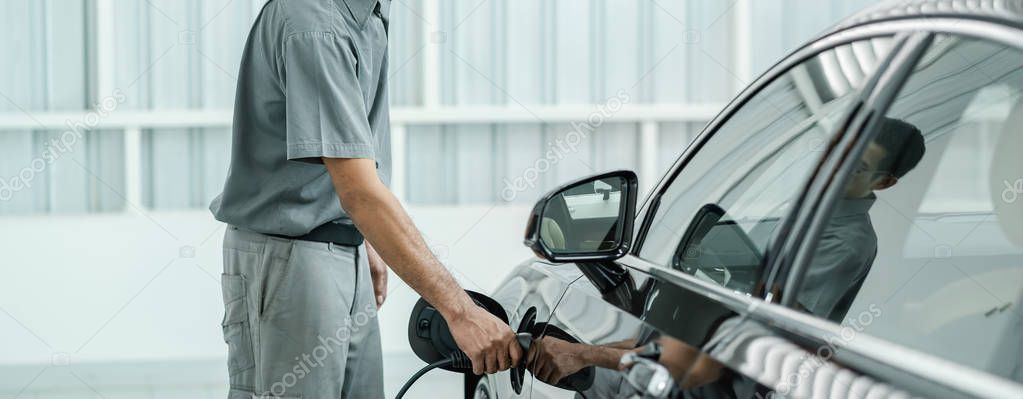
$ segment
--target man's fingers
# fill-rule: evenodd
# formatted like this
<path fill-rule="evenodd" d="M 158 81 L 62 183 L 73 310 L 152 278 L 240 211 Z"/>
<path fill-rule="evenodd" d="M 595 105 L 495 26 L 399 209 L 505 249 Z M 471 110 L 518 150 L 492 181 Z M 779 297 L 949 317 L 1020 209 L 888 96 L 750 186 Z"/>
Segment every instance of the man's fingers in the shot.
<path fill-rule="evenodd" d="M 497 372 L 498 360 L 497 358 L 498 354 L 493 350 L 488 350 L 485 356 L 485 370 L 487 374 L 492 374 Z"/>
<path fill-rule="evenodd" d="M 534 343 L 531 349 L 533 353 L 530 363 L 534 368 L 540 361 L 544 347 L 542 341 L 538 341 Z"/>
<path fill-rule="evenodd" d="M 501 351 L 496 354 L 497 362 L 498 369 L 495 371 L 503 371 L 508 369 L 511 365 L 510 358 L 505 351 Z"/>
<path fill-rule="evenodd" d="M 517 340 L 518 339 L 513 339 L 510 344 L 509 351 L 511 366 L 509 367 L 514 367 L 520 365 L 523 353 L 522 349 Z"/>
<path fill-rule="evenodd" d="M 386 298 L 387 285 L 386 276 L 382 278 L 377 280 L 374 285 L 375 285 L 374 290 L 376 294 L 375 296 L 376 302 L 377 307 L 380 308 L 383 304 Z"/>
<path fill-rule="evenodd" d="M 476 375 L 482 375 L 485 368 L 485 362 L 481 352 L 475 354 L 471 354 L 469 355 L 472 365 L 473 373 Z"/>
<path fill-rule="evenodd" d="M 378 310 L 382 305 L 386 299 L 388 278 L 388 269 L 386 265 L 376 252 L 367 244 L 367 249 L 369 253 L 369 261 L 372 283 L 375 296 L 375 300 Z"/>
<path fill-rule="evenodd" d="M 378 308 L 382 306 L 385 301 L 387 292 L 387 278 L 386 271 L 383 275 L 374 282 L 374 288 L 376 295 L 376 301 Z"/>
<path fill-rule="evenodd" d="M 534 375 L 539 379 L 546 382 L 546 378 L 548 371 L 548 363 L 540 360 L 538 365 L 537 370 L 534 371 Z"/>

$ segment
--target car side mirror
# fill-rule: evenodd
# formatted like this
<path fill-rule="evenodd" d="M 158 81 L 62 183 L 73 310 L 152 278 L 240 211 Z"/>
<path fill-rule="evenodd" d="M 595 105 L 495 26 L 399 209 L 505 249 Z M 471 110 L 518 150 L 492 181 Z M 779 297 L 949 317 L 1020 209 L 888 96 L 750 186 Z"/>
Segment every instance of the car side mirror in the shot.
<path fill-rule="evenodd" d="M 619 170 L 587 177 L 567 184 L 550 192 L 537 202 L 528 219 L 524 244 L 541 257 L 553 262 L 605 261 L 618 259 L 628 253 L 632 244 L 632 235 L 638 189 L 638 179 L 634 172 L 627 170 Z"/>

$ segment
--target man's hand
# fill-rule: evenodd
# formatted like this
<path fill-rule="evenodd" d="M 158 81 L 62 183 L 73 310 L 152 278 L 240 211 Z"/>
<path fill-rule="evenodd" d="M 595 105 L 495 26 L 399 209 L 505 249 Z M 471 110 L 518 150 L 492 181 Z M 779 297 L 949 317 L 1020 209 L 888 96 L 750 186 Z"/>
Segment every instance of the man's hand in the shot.
<path fill-rule="evenodd" d="M 584 345 L 572 343 L 549 336 L 533 342 L 527 358 L 528 368 L 535 377 L 546 383 L 553 385 L 566 376 L 573 374 L 590 364 L 585 360 L 585 355 L 588 350 L 597 350 L 601 347 L 591 347 Z"/>
<path fill-rule="evenodd" d="M 369 267 L 372 279 L 377 308 L 381 308 L 386 298 L 387 292 L 388 266 L 368 242 L 366 244 Z"/>
<path fill-rule="evenodd" d="M 477 375 L 485 373 L 490 374 L 506 370 L 518 364 L 522 356 L 522 350 L 510 327 L 495 316 L 476 306 L 472 306 L 472 309 L 467 311 L 465 315 L 447 320 L 450 330 L 459 348 L 468 355 L 472 362 L 473 373 Z"/>

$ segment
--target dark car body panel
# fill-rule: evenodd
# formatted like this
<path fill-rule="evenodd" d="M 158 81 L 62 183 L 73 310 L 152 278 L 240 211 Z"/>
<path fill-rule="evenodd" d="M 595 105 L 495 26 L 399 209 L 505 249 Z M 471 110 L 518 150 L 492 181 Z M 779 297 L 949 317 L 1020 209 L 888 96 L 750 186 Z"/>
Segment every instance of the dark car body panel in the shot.
<path fill-rule="evenodd" d="M 705 354 L 726 366 L 725 374 L 713 383 L 685 393 L 685 397 L 755 397 L 781 391 L 791 382 L 782 377 L 801 367 L 815 367 L 816 380 L 794 385 L 794 396 L 816 396 L 821 393 L 845 397 L 1023 397 L 1022 385 L 865 335 L 836 346 L 832 340 L 843 333 L 839 327 L 793 309 L 792 297 L 772 298 L 771 292 L 743 295 L 637 257 L 651 216 L 657 211 L 659 196 L 713 132 L 766 84 L 792 66 L 831 46 L 870 36 L 895 35 L 895 43 L 887 60 L 865 85 L 860 102 L 843 120 L 841 137 L 830 143 L 816 170 L 799 197 L 798 210 L 779 229 L 783 238 L 769 246 L 767 268 L 761 282 L 766 286 L 785 285 L 783 292 L 791 292 L 815 242 L 813 238 L 827 216 L 845 174 L 853 167 L 852 156 L 867 145 L 866 134 L 885 109 L 936 32 L 976 36 L 1023 48 L 1023 1 L 897 1 L 881 4 L 848 18 L 778 63 L 734 99 L 683 152 L 637 212 L 633 253 L 613 262 L 554 264 L 538 260 L 525 261 L 494 293 L 494 298 L 504 305 L 514 328 L 527 310 L 535 307 L 538 321 L 545 321 L 589 345 L 612 345 L 626 341 L 637 347 L 662 338 Z M 513 392 L 506 372 L 487 377 L 494 397 L 572 397 L 572 393 L 535 380 L 527 374 L 521 395 Z M 582 397 L 615 397 L 622 392 L 622 373 L 599 368 L 593 386 L 579 392 Z M 824 346 L 832 350 L 823 362 L 815 362 Z"/>

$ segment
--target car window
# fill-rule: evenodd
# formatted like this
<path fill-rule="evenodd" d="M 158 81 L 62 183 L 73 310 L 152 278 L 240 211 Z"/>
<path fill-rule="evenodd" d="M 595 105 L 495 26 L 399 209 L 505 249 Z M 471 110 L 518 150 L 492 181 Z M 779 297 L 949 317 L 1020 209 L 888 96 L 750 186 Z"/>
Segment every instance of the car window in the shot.
<path fill-rule="evenodd" d="M 939 35 L 930 45 L 876 129 L 847 182 L 818 243 L 795 297 L 796 308 L 852 327 L 860 331 L 1018 381 L 1023 381 L 1023 311 L 1019 306 L 1023 292 L 1023 149 L 1023 51 L 978 39 Z"/>
<path fill-rule="evenodd" d="M 792 68 L 758 92 L 717 130 L 684 167 L 663 193 L 639 256 L 655 263 L 671 267 L 744 293 L 751 293 L 761 273 L 764 251 L 772 234 L 789 210 L 794 195 L 798 194 L 841 122 L 857 99 L 856 94 L 889 50 L 892 40 L 888 37 L 878 37 L 831 48 Z"/>

